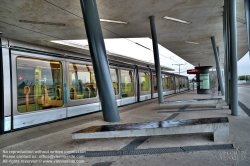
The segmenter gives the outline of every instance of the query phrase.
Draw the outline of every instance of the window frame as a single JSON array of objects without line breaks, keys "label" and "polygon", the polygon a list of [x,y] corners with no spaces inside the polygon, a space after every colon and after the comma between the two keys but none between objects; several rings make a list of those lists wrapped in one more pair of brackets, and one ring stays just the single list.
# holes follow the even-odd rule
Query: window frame
[{"label": "window frame", "polygon": [[82,61],[80,62],[76,60],[65,59],[66,62],[65,67],[66,65],[65,72],[67,78],[66,83],[67,81],[67,106],[73,106],[86,104],[95,103],[99,102],[99,98],[98,89],[96,91],[96,97],[91,98],[87,98],[75,100],[71,100],[70,97],[70,92],[71,86],[70,88],[69,73],[69,64],[76,63],[74,64],[83,65],[88,65],[92,66],[94,65],[90,62],[86,62]]},{"label": "window frame", "polygon": [[[12,106],[13,111],[13,115],[19,115],[32,114],[40,112],[49,111],[58,109],[63,109],[65,108],[65,104],[63,99],[63,105],[60,107],[55,107],[33,111],[21,113],[18,110],[18,101],[17,78],[17,58],[27,58],[41,60],[54,61],[59,62],[61,63],[62,77],[62,85],[66,82],[65,78],[64,67],[65,69],[64,59],[62,58],[55,57],[43,55],[38,53],[32,53],[23,51],[19,51],[11,50],[11,60],[10,58],[11,63],[12,83],[11,87],[12,89],[11,95],[12,93],[12,99],[11,97],[13,108]],[[64,90],[62,87],[62,94],[64,100]]]},{"label": "window frame", "polygon": [[[152,76],[150,70],[146,70],[140,69],[138,71],[139,83],[140,97],[142,95],[151,94],[151,90],[152,88],[151,85],[152,87],[151,78]],[[147,72],[149,75],[149,85],[150,83],[149,87],[149,91],[143,92],[141,90],[141,79],[140,72]]]},{"label": "window frame", "polygon": [[[137,82],[136,79],[136,68],[135,67],[131,68],[120,67],[119,69],[120,71],[120,75],[119,73],[120,77],[120,83],[119,81],[120,85],[119,88],[121,88],[121,70],[132,70],[133,72],[134,86],[134,95],[129,97],[136,97],[137,96],[136,93],[137,95],[136,82]],[[120,95],[120,97],[123,98],[130,98],[128,97],[123,97]],[[122,91],[120,91],[120,94],[121,94]]]}]

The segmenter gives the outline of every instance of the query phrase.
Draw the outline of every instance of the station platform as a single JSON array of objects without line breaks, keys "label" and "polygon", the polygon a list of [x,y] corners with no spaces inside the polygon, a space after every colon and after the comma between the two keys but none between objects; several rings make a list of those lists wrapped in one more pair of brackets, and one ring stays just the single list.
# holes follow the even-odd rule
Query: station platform
[{"label": "station platform", "polygon": [[[223,106],[223,108],[216,108],[212,105],[190,105],[162,107],[158,104],[158,98],[146,101],[121,107],[119,109],[121,121],[116,123],[112,123],[104,122],[102,116],[101,112],[90,114],[43,125],[6,134],[0,136],[0,146],[1,158],[3,165],[11,165],[5,160],[13,161],[13,165],[20,165],[20,159],[19,163],[15,163],[19,155],[34,155],[34,163],[27,163],[22,165],[51,165],[55,164],[60,165],[89,165],[98,166],[143,165],[190,165],[194,166],[207,165],[239,165],[250,165],[250,134],[249,130],[250,122],[250,116],[239,106],[239,116],[232,116],[228,106]],[[211,118],[213,117],[228,117],[230,129],[230,136],[227,142],[213,142],[211,134],[195,134],[181,135],[159,136],[150,136],[123,138],[101,139],[77,140],[72,140],[72,133],[91,126],[117,124],[148,122],[153,122],[167,120],[197,119],[202,118]],[[192,91],[187,91],[180,94],[165,96],[164,101],[216,98],[223,97],[216,94],[198,94]],[[245,99],[242,103],[249,108]],[[182,149],[182,151],[175,151],[176,147]],[[95,152],[88,156],[85,152]],[[241,89],[239,95],[246,91]],[[9,158],[11,153],[15,158]],[[121,152],[126,151],[126,156]],[[231,144],[233,148],[227,147]],[[246,89],[250,91],[250,86]],[[71,154],[78,154],[73,156]]]}]

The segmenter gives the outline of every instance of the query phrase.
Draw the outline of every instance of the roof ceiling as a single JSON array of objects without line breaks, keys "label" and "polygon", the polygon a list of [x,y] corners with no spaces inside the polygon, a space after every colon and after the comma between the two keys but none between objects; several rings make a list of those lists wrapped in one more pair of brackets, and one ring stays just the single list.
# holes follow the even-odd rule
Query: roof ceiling
[{"label": "roof ceiling", "polygon": [[[202,65],[215,65],[212,47],[210,37],[215,36],[216,43],[220,48],[220,52],[221,62],[223,62],[223,43],[222,22],[223,0],[96,0],[100,18],[117,20],[130,22],[127,25],[101,22],[104,38],[120,38],[121,36],[126,38],[151,37],[150,29],[149,16],[154,15],[155,19],[158,38],[158,43],[197,67],[198,63]],[[79,0],[4,0],[0,0],[0,30],[5,37],[21,40],[62,49],[84,53],[86,51],[49,42],[51,40],[61,40],[86,39],[84,24]],[[244,0],[239,0],[237,3],[237,17],[239,21],[237,22],[238,30],[238,57],[239,59],[248,51],[245,19],[244,10]],[[62,26],[40,24],[22,23],[18,20],[23,20],[43,22],[60,23],[66,24]],[[163,19],[164,15],[193,22],[189,25]],[[197,45],[185,43],[184,41],[192,41],[201,43]]]}]

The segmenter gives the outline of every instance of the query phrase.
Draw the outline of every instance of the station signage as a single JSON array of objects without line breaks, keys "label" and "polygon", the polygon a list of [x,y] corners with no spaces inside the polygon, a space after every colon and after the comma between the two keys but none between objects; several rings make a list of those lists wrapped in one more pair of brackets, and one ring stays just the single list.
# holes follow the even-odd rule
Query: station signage
[{"label": "station signage", "polygon": [[198,73],[198,69],[189,69],[191,70],[187,70],[187,74],[197,74]]}]

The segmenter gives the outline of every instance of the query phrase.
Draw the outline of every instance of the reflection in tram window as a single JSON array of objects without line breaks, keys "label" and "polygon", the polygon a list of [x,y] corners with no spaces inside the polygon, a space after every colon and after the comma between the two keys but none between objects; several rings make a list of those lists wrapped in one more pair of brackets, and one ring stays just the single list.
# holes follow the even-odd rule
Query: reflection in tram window
[{"label": "reflection in tram window", "polygon": [[119,94],[119,88],[118,73],[118,69],[113,69],[111,68],[110,70],[111,78],[114,90],[116,96],[117,95]]},{"label": "reflection in tram window", "polygon": [[139,72],[140,78],[141,90],[142,92],[146,92],[150,91],[150,86],[149,73],[145,72]]},{"label": "reflection in tram window", "polygon": [[93,98],[97,96],[97,91],[95,77],[93,69],[93,67],[89,65],[85,65],[79,64],[70,63],[69,66],[69,79],[70,95],[70,99],[73,100],[88,98]]},{"label": "reflection in tram window", "polygon": [[134,96],[134,78],[133,71],[131,70],[121,70],[121,77],[122,91],[122,95],[123,99],[125,97],[129,97]]},{"label": "reflection in tram window", "polygon": [[41,60],[37,59],[23,58],[19,57],[17,60],[17,93],[18,111],[21,113],[35,111],[55,107],[60,107],[63,105],[62,82],[62,72],[61,63],[56,61]]}]

